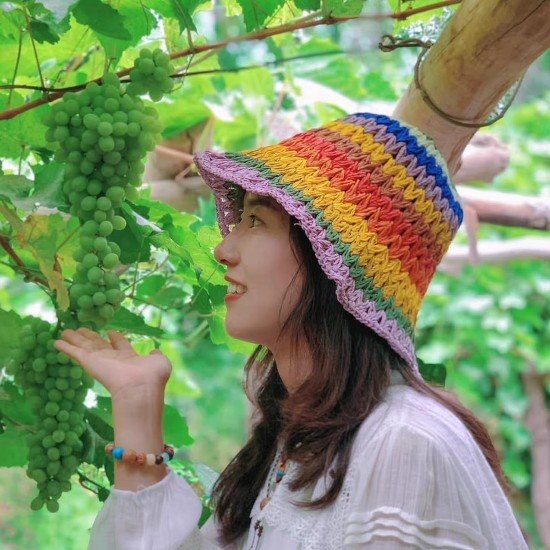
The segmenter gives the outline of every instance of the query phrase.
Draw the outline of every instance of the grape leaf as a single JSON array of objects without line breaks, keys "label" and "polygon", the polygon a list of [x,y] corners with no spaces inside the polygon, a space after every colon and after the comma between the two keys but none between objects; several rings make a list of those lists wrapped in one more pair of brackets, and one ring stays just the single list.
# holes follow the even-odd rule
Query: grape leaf
[{"label": "grape leaf", "polygon": [[[42,116],[51,109],[49,106],[44,105],[20,114],[12,119],[2,121],[0,125],[0,157],[6,157],[15,159],[19,159],[24,152],[29,148],[33,149],[42,148],[46,146],[42,122]],[[26,101],[19,93],[13,92],[11,97],[10,108],[18,107]],[[7,104],[8,94],[0,94],[0,110],[4,110],[8,108]]]},{"label": "grape leaf", "polygon": [[116,3],[118,13],[128,22],[132,21],[127,28],[129,35],[128,39],[122,40],[118,38],[114,38],[98,32],[97,35],[100,42],[104,48],[106,53],[113,61],[113,63],[117,63],[125,50],[130,47],[137,45],[141,38],[150,34],[152,30],[157,27],[157,19],[150,10],[150,6],[145,6],[143,2],[137,2],[134,0],[121,0]]},{"label": "grape leaf", "polygon": [[85,425],[86,429],[81,438],[83,442],[82,460],[99,468],[105,464],[105,446],[108,442],[97,433],[88,421]]},{"label": "grape leaf", "polygon": [[5,416],[8,425],[11,419],[16,421],[21,424],[25,424],[30,426],[36,424],[36,416],[32,410],[28,401],[13,382],[4,379],[0,385],[0,410]]},{"label": "grape leaf", "polygon": [[25,209],[25,207],[20,205],[27,203],[29,193],[33,186],[33,182],[24,176],[14,175],[0,175],[0,197],[6,199],[19,208]]},{"label": "grape leaf", "polygon": [[19,342],[19,337],[23,322],[22,318],[18,314],[13,311],[7,311],[0,308],[0,325],[2,328],[0,331],[0,367],[4,364],[13,346]]},{"label": "grape leaf", "polygon": [[164,330],[157,327],[153,327],[147,324],[142,317],[135,314],[123,307],[122,307],[117,310],[114,316],[104,328],[106,329],[111,329],[154,337],[161,337],[165,334]]},{"label": "grape leaf", "polygon": [[124,264],[129,264],[138,261],[149,261],[151,252],[151,245],[148,237],[152,232],[151,228],[144,224],[139,223],[132,209],[128,204],[124,203],[121,209],[121,215],[125,218],[127,225],[123,230],[114,232],[109,238],[119,245],[121,249],[120,261]]},{"label": "grape leaf", "polygon": [[363,6],[366,0],[327,0],[326,4],[327,6],[328,13],[333,16],[340,17],[352,16],[359,15],[363,8]]},{"label": "grape leaf", "polygon": [[0,436],[0,467],[4,467],[25,466],[27,463],[28,447],[25,438],[27,432],[13,428],[9,424],[5,431]]},{"label": "grape leaf", "polygon": [[41,271],[46,278],[51,289],[57,292],[57,304],[61,310],[67,309],[69,302],[68,290],[58,264],[57,250],[58,242],[67,232],[67,223],[60,214],[48,215],[31,214],[26,219],[17,235],[20,246],[30,251],[37,261]]},{"label": "grape leaf", "polygon": [[310,11],[319,9],[320,7],[320,0],[295,0],[294,3],[297,8],[305,10],[310,10]]},{"label": "grape leaf", "polygon": [[97,33],[116,39],[123,40],[129,40],[131,37],[130,33],[125,26],[126,18],[115,9],[109,5],[97,0],[79,0],[77,4],[72,8],[72,12],[78,22],[89,27]]},{"label": "grape leaf", "polygon": [[195,440],[189,433],[187,422],[176,408],[165,403],[163,417],[163,431],[166,443],[174,445],[176,447],[192,444]]},{"label": "grape leaf", "polygon": [[181,33],[186,29],[197,31],[196,27],[192,19],[192,15],[199,5],[204,4],[204,0],[153,0],[148,5],[154,10],[164,17],[176,19],[178,22]]},{"label": "grape leaf", "polygon": [[278,8],[284,4],[284,0],[263,0],[261,3],[256,0],[236,0],[242,9],[246,30],[249,31],[262,28],[269,17],[275,13]]},{"label": "grape leaf", "polygon": [[91,426],[97,434],[107,441],[112,441],[114,437],[114,432],[113,428],[109,422],[96,413],[94,409],[87,409],[85,412],[85,417],[87,421]]}]

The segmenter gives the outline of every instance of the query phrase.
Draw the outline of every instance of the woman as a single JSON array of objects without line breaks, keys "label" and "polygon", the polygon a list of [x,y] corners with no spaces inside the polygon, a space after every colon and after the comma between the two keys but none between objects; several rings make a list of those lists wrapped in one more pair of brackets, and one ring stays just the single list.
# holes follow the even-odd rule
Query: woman
[{"label": "woman", "polygon": [[[437,266],[462,222],[462,209],[444,161],[433,142],[419,130],[393,118],[369,113],[358,113],[296,135],[280,143],[240,153],[197,153],[197,169],[215,192],[219,226],[224,237],[215,250],[216,259],[228,267],[226,279],[241,286],[228,288],[226,328],[232,336],[259,344],[245,368],[249,396],[260,413],[248,442],[221,474],[213,489],[214,514],[200,530],[196,527],[202,507],[187,483],[166,466],[137,466],[116,461],[115,486],[95,522],[89,547],[162,549],[219,548],[271,550],[365,548],[521,549],[527,547],[506,496],[508,488],[489,434],[480,421],[446,390],[433,388],[420,375],[414,348],[414,328],[420,304]],[[168,361],[160,352],[138,357],[124,336],[111,331],[108,342],[90,330],[66,331],[56,346],[78,361],[112,393],[115,443],[127,449],[156,454],[162,447],[161,416],[164,387],[171,371]]]}]

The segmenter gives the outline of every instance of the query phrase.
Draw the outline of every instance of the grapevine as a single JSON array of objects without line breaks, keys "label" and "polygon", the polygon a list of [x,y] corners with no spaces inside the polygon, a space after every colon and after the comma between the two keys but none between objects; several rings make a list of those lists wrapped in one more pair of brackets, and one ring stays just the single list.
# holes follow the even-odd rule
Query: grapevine
[{"label": "grapevine", "polygon": [[45,506],[51,512],[58,511],[61,494],[71,489],[70,479],[83,459],[84,446],[81,437],[86,430],[84,398],[95,381],[81,367],[55,348],[54,344],[63,326],[88,325],[98,330],[112,318],[124,299],[117,270],[120,265],[120,248],[114,239],[116,232],[124,230],[127,223],[121,212],[124,202],[137,200],[146,153],[154,148],[160,137],[161,124],[156,109],[138,97],[147,93],[156,102],[174,86],[169,76],[173,68],[167,55],[158,49],[153,51],[142,50],[131,72],[131,82],[126,89],[114,72],[106,73],[99,83],[92,82],[79,92],[68,92],[54,105],[44,121],[47,127],[45,139],[54,150],[56,160],[66,164],[63,190],[72,214],[80,221],[79,246],[73,256],[78,266],[69,289],[70,303],[68,312],[58,311],[59,323],[55,326],[37,318],[27,318],[23,324],[20,343],[12,350],[8,371],[23,391],[37,417],[37,424],[27,438],[29,449],[27,475],[37,482],[38,494],[29,505],[33,511]]}]

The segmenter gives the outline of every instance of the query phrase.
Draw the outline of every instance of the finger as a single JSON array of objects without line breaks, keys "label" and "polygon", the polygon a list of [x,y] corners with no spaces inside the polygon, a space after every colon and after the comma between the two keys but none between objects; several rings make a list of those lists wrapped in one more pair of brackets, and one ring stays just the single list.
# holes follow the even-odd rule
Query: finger
[{"label": "finger", "polygon": [[150,354],[163,355],[163,352],[159,349],[153,349],[151,352],[150,350]]},{"label": "finger", "polygon": [[87,354],[87,352],[80,347],[74,345],[63,340],[54,340],[54,346],[60,351],[79,363],[84,366],[83,363]]},{"label": "finger", "polygon": [[91,351],[94,347],[93,342],[82,334],[76,331],[69,329],[67,329],[62,332],[61,337],[63,340],[74,346],[85,349]]},{"label": "finger", "polygon": [[124,335],[119,332],[111,329],[108,333],[109,338],[114,349],[126,351],[131,351],[135,353],[135,351],[132,346],[130,342],[126,339]]},{"label": "finger", "polygon": [[112,349],[112,345],[98,333],[89,329],[85,327],[80,327],[76,331],[86,337],[95,344],[96,349]]}]

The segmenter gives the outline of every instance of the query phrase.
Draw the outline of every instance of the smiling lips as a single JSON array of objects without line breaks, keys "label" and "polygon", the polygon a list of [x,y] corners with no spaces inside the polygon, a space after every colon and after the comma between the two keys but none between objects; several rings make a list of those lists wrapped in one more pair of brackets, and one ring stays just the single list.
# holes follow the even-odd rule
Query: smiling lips
[{"label": "smiling lips", "polygon": [[229,284],[227,293],[225,297],[225,301],[238,299],[240,297],[245,293],[247,289],[243,286],[239,284],[235,284],[231,283],[232,284]]}]

